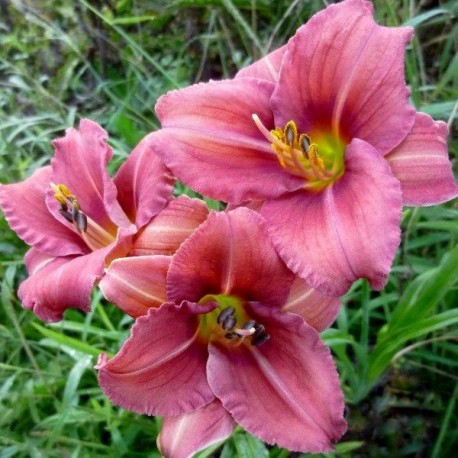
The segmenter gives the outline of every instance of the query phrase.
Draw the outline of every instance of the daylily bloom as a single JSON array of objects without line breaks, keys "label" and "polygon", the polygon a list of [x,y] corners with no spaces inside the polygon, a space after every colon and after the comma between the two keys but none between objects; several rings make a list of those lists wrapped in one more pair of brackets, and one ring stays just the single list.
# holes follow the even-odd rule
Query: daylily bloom
[{"label": "daylily bloom", "polygon": [[[165,455],[177,458],[188,456],[207,445],[230,435],[235,422],[264,441],[294,450],[320,452],[332,450],[332,444],[347,430],[343,415],[343,399],[336,370],[328,348],[321,341],[318,333],[333,321],[339,308],[339,298],[325,296],[309,287],[304,280],[296,278],[278,256],[270,242],[264,220],[259,214],[245,207],[228,212],[212,213],[179,248],[173,256],[166,277],[166,295],[159,286],[163,280],[149,276],[151,256],[117,259],[112,263],[100,285],[106,297],[122,308],[143,311],[134,324],[130,337],[112,360],[102,354],[98,363],[100,387],[113,402],[127,409],[143,414],[165,416],[164,430],[159,439],[159,446]],[[161,294],[165,303],[158,308],[156,302]],[[196,434],[185,434],[182,428],[187,428]]]},{"label": "daylily bloom", "polygon": [[435,122],[428,115],[416,112],[408,100],[409,92],[404,80],[404,49],[414,33],[410,27],[383,27],[375,24],[371,2],[363,0],[347,0],[330,6],[310,19],[286,45],[240,72],[235,79],[199,84],[164,95],[157,103],[156,112],[164,128],[150,137],[150,145],[179,179],[202,194],[237,205],[255,201],[267,222],[270,237],[279,254],[291,270],[324,292],[343,294],[357,278],[367,278],[376,290],[384,287],[400,238],[401,205],[430,205],[447,201],[458,194],[446,148],[447,127],[443,122]]},{"label": "daylily bloom", "polygon": [[90,305],[90,295],[93,285],[103,274],[104,269],[111,259],[128,254],[134,247],[144,254],[144,245],[152,245],[144,226],[165,207],[172,197],[173,179],[169,171],[150,150],[145,140],[139,143],[113,179],[108,175],[107,166],[113,151],[106,142],[107,134],[99,125],[92,121],[83,118],[78,129],[69,128],[64,137],[54,141],[55,154],[50,165],[38,169],[27,179],[20,183],[0,185],[0,205],[11,228],[31,247],[24,258],[30,276],[20,286],[18,293],[24,307],[33,310],[38,317],[46,321],[59,321],[67,308],[77,308],[88,312]]}]

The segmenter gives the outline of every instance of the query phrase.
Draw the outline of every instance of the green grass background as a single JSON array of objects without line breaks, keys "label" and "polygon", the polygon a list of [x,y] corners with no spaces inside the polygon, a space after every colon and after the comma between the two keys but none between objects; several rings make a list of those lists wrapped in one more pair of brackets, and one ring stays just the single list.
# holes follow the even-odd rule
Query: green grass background
[{"label": "green grass background", "polygon": [[[151,0],[72,1],[54,0],[0,0],[0,183],[23,180],[36,168],[48,163],[53,152],[50,141],[83,117],[91,117],[108,130],[115,155],[111,165],[114,172],[142,136],[159,126],[152,107],[163,92],[199,81],[233,76],[240,68],[286,42],[296,29],[326,3],[318,0],[173,0],[168,2]],[[335,355],[346,397],[349,430],[335,450],[338,457],[452,457],[458,447],[457,399],[458,395],[458,205],[456,201],[441,206],[404,210],[402,242],[387,287],[380,293],[372,292],[364,281],[357,282],[344,299],[344,307],[334,326],[322,334]],[[159,457],[155,441],[162,420],[133,414],[112,405],[99,390],[93,366],[100,351],[116,352],[129,332],[130,320],[94,292],[93,311],[86,316],[69,310],[62,322],[47,326],[21,307],[15,292],[25,275],[22,259],[26,249],[0,215],[0,457]],[[455,1],[375,0],[376,17],[381,24],[392,26],[407,24],[415,27],[415,37],[408,49],[406,73],[416,108],[448,123],[450,130],[450,153],[456,169],[457,150],[458,5]],[[200,453],[204,456],[280,458],[306,456],[266,445],[239,430],[221,446]]]}]

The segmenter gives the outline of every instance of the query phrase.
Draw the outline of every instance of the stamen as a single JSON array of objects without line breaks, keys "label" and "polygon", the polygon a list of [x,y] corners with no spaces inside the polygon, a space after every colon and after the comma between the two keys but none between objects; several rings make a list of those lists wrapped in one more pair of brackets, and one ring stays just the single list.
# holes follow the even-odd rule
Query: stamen
[{"label": "stamen", "polygon": [[225,330],[232,330],[235,326],[237,322],[236,318],[233,316],[227,316],[222,323],[222,328]]},{"label": "stamen", "polygon": [[227,307],[221,311],[217,318],[217,323],[220,324],[228,317],[233,315],[235,311],[235,308],[230,306],[231,307]]},{"label": "stamen", "polygon": [[256,337],[253,337],[252,341],[251,339],[251,344],[254,346],[258,346],[264,343],[269,340],[271,336],[268,334],[263,334]]},{"label": "stamen", "polygon": [[255,326],[256,326],[256,322],[253,320],[249,320],[243,325],[241,329],[244,330],[251,330],[252,328],[256,329]]},{"label": "stamen", "polygon": [[322,158],[319,153],[317,144],[313,143],[308,135],[304,134],[299,135],[296,123],[292,120],[288,121],[283,129],[279,127],[269,131],[264,125],[257,114],[252,114],[252,118],[258,128],[265,138],[270,142],[273,149],[281,166],[294,174],[304,178],[308,183],[304,184],[304,188],[316,188],[331,183],[340,171],[341,165],[337,158],[334,154],[331,170],[328,170]]},{"label": "stamen", "polygon": [[229,340],[234,340],[238,338],[238,335],[234,332],[230,332],[225,334],[225,338],[227,338]]},{"label": "stamen", "polygon": [[311,142],[310,138],[306,135],[305,134],[301,134],[300,136],[299,143],[302,150],[307,158],[309,158],[309,151],[311,143]]},{"label": "stamen", "polygon": [[60,194],[56,193],[55,192],[54,197],[63,207],[65,205],[66,207],[66,199]]},{"label": "stamen", "polygon": [[78,207],[79,207],[79,204],[77,208],[77,206],[74,205],[72,208],[72,215],[73,221],[75,221],[76,222],[78,215],[80,212]]},{"label": "stamen", "polygon": [[91,250],[95,251],[112,243],[115,239],[115,237],[82,212],[79,202],[76,198],[65,185],[50,183],[51,187],[55,192],[54,197],[60,205],[59,213],[73,226],[83,239]]},{"label": "stamen", "polygon": [[72,214],[67,211],[66,208],[67,207],[63,207],[59,209],[60,214],[70,223],[73,224],[73,219]]},{"label": "stamen", "polygon": [[87,231],[88,223],[87,217],[84,213],[80,212],[77,212],[75,220],[76,225],[77,229],[80,233],[86,232]]},{"label": "stamen", "polygon": [[288,146],[293,147],[297,141],[297,127],[294,121],[289,121],[286,125],[284,130],[285,134],[286,144],[287,142]]}]

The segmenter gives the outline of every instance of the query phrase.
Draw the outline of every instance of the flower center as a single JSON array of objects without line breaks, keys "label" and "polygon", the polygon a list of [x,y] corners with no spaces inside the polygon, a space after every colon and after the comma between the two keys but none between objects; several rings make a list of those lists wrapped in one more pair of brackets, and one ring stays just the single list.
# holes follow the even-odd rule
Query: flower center
[{"label": "flower center", "polygon": [[314,190],[321,190],[334,182],[344,174],[344,154],[345,146],[344,142],[333,135],[325,132],[317,131],[310,136],[303,133],[299,134],[296,123],[292,120],[287,123],[284,128],[278,127],[269,131],[257,115],[253,114],[253,120],[261,132],[271,144],[281,166],[289,172],[305,179],[306,183],[303,188]]},{"label": "flower center", "polygon": [[61,184],[56,185],[51,182],[51,187],[55,193],[54,197],[60,205],[59,211],[63,218],[73,226],[90,249],[94,251],[109,245],[115,240],[114,236],[85,214],[82,210],[79,203],[76,198],[65,185]]},{"label": "flower center", "polygon": [[270,339],[270,335],[266,332],[265,327],[248,316],[241,300],[235,296],[219,295],[207,295],[198,302],[204,304],[211,302],[215,302],[219,305],[211,312],[200,316],[201,333],[207,341],[216,339],[223,343],[237,346],[248,342],[254,346],[258,346]]}]

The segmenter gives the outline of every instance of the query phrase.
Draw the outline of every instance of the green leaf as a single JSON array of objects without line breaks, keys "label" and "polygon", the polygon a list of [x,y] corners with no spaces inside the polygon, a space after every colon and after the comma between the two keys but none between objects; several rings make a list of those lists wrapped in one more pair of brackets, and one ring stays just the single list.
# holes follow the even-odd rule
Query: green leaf
[{"label": "green leaf", "polygon": [[420,25],[432,18],[439,15],[449,14],[448,10],[447,10],[443,8],[435,8],[437,9],[430,10],[416,16],[404,22],[404,26],[418,27]]},{"label": "green leaf", "polygon": [[438,267],[430,270],[420,275],[410,283],[400,300],[398,305],[391,316],[389,324],[379,332],[378,341],[381,344],[388,340],[392,340],[393,333],[396,333],[401,328],[415,322],[431,313],[449,290],[458,283],[458,244],[443,257]]},{"label": "green leaf", "polygon": [[226,443],[221,454],[221,458],[228,458],[236,456],[239,458],[266,458],[269,456],[267,448],[262,441],[244,432],[236,433],[231,437],[231,440]]},{"label": "green leaf", "polygon": [[410,325],[403,326],[395,332],[391,332],[380,342],[375,346],[374,351],[369,355],[368,374],[368,378],[370,382],[374,382],[386,369],[399,349],[403,347],[405,343],[409,340],[422,337],[432,332],[454,325],[458,324],[458,309],[453,309],[431,317],[418,320],[413,320]]},{"label": "green leaf", "polygon": [[36,323],[32,323],[32,326],[36,328],[41,334],[58,343],[91,356],[98,356],[103,351],[86,343],[73,338],[51,330],[44,327]]},{"label": "green leaf", "polygon": [[156,19],[157,15],[143,15],[141,16],[119,17],[110,20],[110,24],[130,25],[148,21],[152,21]]}]

